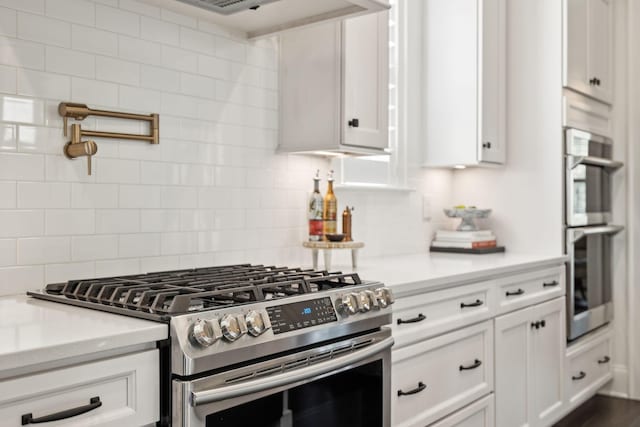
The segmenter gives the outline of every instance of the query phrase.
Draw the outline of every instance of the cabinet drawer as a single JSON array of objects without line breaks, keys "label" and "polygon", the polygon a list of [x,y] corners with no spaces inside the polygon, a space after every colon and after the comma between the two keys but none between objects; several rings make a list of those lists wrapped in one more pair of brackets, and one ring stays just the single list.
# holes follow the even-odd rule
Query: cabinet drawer
[{"label": "cabinet drawer", "polygon": [[578,129],[607,137],[612,137],[613,129],[612,116],[611,111],[609,106],[595,100],[569,90],[565,90],[562,98],[563,106],[563,126]]},{"label": "cabinet drawer", "polygon": [[485,322],[397,350],[392,353],[392,411],[393,425],[400,427],[418,426],[423,427],[453,412],[491,392],[493,388],[493,334],[491,322]]},{"label": "cabinet drawer", "polygon": [[96,407],[84,413],[58,421],[46,422],[46,426],[138,426],[156,422],[159,418],[159,363],[158,350],[147,351],[16,378],[0,382],[0,418],[4,427],[21,426],[23,417],[30,413],[34,419],[82,407],[90,409],[90,400]]},{"label": "cabinet drawer", "polygon": [[488,319],[493,316],[494,312],[492,295],[494,282],[484,282],[477,284],[457,287],[410,297],[404,297],[397,300],[393,312],[393,335],[396,343],[394,348],[399,348],[418,341],[462,327]]},{"label": "cabinet drawer", "polygon": [[442,420],[428,427],[494,427],[494,394],[491,394],[461,409],[453,414]]},{"label": "cabinet drawer", "polygon": [[579,348],[569,350],[567,359],[568,365],[566,382],[567,400],[572,407],[576,406],[596,393],[598,389],[608,382],[612,377],[612,364],[611,360],[612,350],[612,345],[610,334],[596,337],[583,345],[578,343]]},{"label": "cabinet drawer", "polygon": [[501,279],[497,281],[497,293],[498,297],[497,310],[498,314],[502,314],[565,295],[565,270],[562,266],[554,268],[527,273]]}]

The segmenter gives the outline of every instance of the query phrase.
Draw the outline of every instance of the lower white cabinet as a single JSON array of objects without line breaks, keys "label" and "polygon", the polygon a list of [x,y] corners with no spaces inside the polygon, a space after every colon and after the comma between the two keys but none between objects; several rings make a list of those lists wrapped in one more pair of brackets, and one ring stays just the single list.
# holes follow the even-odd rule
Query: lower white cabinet
[{"label": "lower white cabinet", "polygon": [[496,427],[547,427],[562,414],[564,397],[564,362],[566,341],[565,316],[565,298],[559,298],[495,318],[496,420]]},{"label": "lower white cabinet", "polygon": [[159,419],[159,364],[158,349],[141,352],[10,379],[0,382],[0,424],[4,427],[11,427],[25,425],[28,418],[32,419],[31,423],[37,423],[43,417],[60,418],[63,412],[66,416],[73,415],[64,419],[43,423],[47,426],[75,426],[79,427],[92,426],[139,426],[154,423]]},{"label": "lower white cabinet", "polygon": [[397,427],[423,427],[440,419],[490,393],[493,389],[493,330],[491,320],[396,350],[392,356],[392,413],[393,425]]},{"label": "lower white cabinet", "polygon": [[494,394],[491,394],[463,408],[442,420],[428,427],[493,427],[495,422],[494,419]]}]

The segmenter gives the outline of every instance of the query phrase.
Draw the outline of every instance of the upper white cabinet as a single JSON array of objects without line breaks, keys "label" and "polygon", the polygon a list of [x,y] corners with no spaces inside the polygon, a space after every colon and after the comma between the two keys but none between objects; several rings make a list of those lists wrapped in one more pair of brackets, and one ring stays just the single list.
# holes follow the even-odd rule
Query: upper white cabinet
[{"label": "upper white cabinet", "polygon": [[611,105],[613,89],[612,79],[613,47],[613,7],[612,0],[564,0],[565,10],[564,49],[564,70],[563,77],[565,86]]},{"label": "upper white cabinet", "polygon": [[428,166],[442,166],[500,164],[505,162],[506,44],[506,0],[424,0],[423,48],[424,68],[423,102],[425,118],[424,129],[424,152],[423,165]]},{"label": "upper white cabinet", "polygon": [[290,152],[304,152],[325,151],[364,154],[381,154],[388,145],[388,75],[389,71],[388,34],[388,11],[342,21],[314,26],[303,30],[282,34],[280,38],[280,136],[279,151]]}]

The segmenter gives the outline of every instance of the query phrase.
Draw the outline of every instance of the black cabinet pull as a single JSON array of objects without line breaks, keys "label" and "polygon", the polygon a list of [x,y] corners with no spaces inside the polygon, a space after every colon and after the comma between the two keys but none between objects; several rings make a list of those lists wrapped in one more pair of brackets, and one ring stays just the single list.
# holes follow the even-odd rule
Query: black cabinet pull
[{"label": "black cabinet pull", "polygon": [[585,378],[586,377],[586,373],[584,371],[580,371],[579,375],[575,376],[572,376],[572,380],[581,380]]},{"label": "black cabinet pull", "polygon": [[426,319],[426,316],[421,313],[419,313],[417,317],[405,320],[399,318],[398,320],[397,318],[397,323],[398,325],[402,324],[411,323],[417,323],[422,321]]},{"label": "black cabinet pull", "polygon": [[483,301],[482,301],[478,299],[475,302],[471,303],[461,303],[460,306],[461,308],[476,307],[483,305]]},{"label": "black cabinet pull", "polygon": [[558,285],[559,283],[558,281],[554,280],[551,282],[545,282],[543,283],[543,287],[553,287]]},{"label": "black cabinet pull", "polygon": [[477,368],[481,366],[482,364],[481,360],[475,359],[474,363],[472,365],[468,366],[466,366],[460,365],[459,368],[460,371],[468,370],[472,370]]},{"label": "black cabinet pull", "polygon": [[601,82],[599,78],[596,78],[596,85],[599,86],[600,86]]},{"label": "black cabinet pull", "polygon": [[491,149],[492,144],[490,143],[492,142],[484,142],[483,144],[482,142],[482,147],[487,149]]},{"label": "black cabinet pull", "polygon": [[540,327],[540,322],[538,321],[534,322],[532,322],[531,325],[532,328],[539,329]]},{"label": "black cabinet pull", "polygon": [[507,297],[512,296],[522,295],[526,292],[522,289],[518,289],[517,291],[507,291],[506,294]]},{"label": "black cabinet pull", "polygon": [[359,120],[358,118],[354,118],[348,121],[348,125],[349,127],[353,127],[355,128],[359,127]]},{"label": "black cabinet pull", "polygon": [[610,362],[610,358],[607,356],[604,357],[604,358],[597,361],[599,365],[600,364],[605,364]]},{"label": "black cabinet pull", "polygon": [[99,397],[92,397],[89,404],[79,407],[69,409],[34,419],[32,413],[22,415],[21,420],[21,424],[24,425],[51,422],[70,418],[89,412],[103,405]]},{"label": "black cabinet pull", "polygon": [[542,328],[546,327],[546,322],[547,321],[543,320],[541,322],[540,320],[540,325]]},{"label": "black cabinet pull", "polygon": [[596,84],[597,80],[594,76],[594,78],[592,78],[589,80],[589,84],[593,86],[597,84],[597,82]]},{"label": "black cabinet pull", "polygon": [[397,393],[398,396],[403,396],[416,394],[425,390],[427,386],[422,382],[419,382],[417,388],[407,391],[398,390]]}]

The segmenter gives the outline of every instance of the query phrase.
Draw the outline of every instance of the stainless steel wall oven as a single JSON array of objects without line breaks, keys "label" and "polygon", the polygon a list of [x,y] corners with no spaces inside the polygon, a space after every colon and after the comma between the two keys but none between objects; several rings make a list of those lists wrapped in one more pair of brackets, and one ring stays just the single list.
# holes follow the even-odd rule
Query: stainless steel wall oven
[{"label": "stainless steel wall oven", "polygon": [[613,318],[612,295],[612,238],[624,228],[609,224],[611,216],[612,174],[623,166],[622,162],[612,160],[612,140],[575,129],[567,129],[565,135],[565,198],[566,252],[569,257],[567,272],[568,286],[567,295],[568,339],[572,340],[594,329],[607,323]]}]

